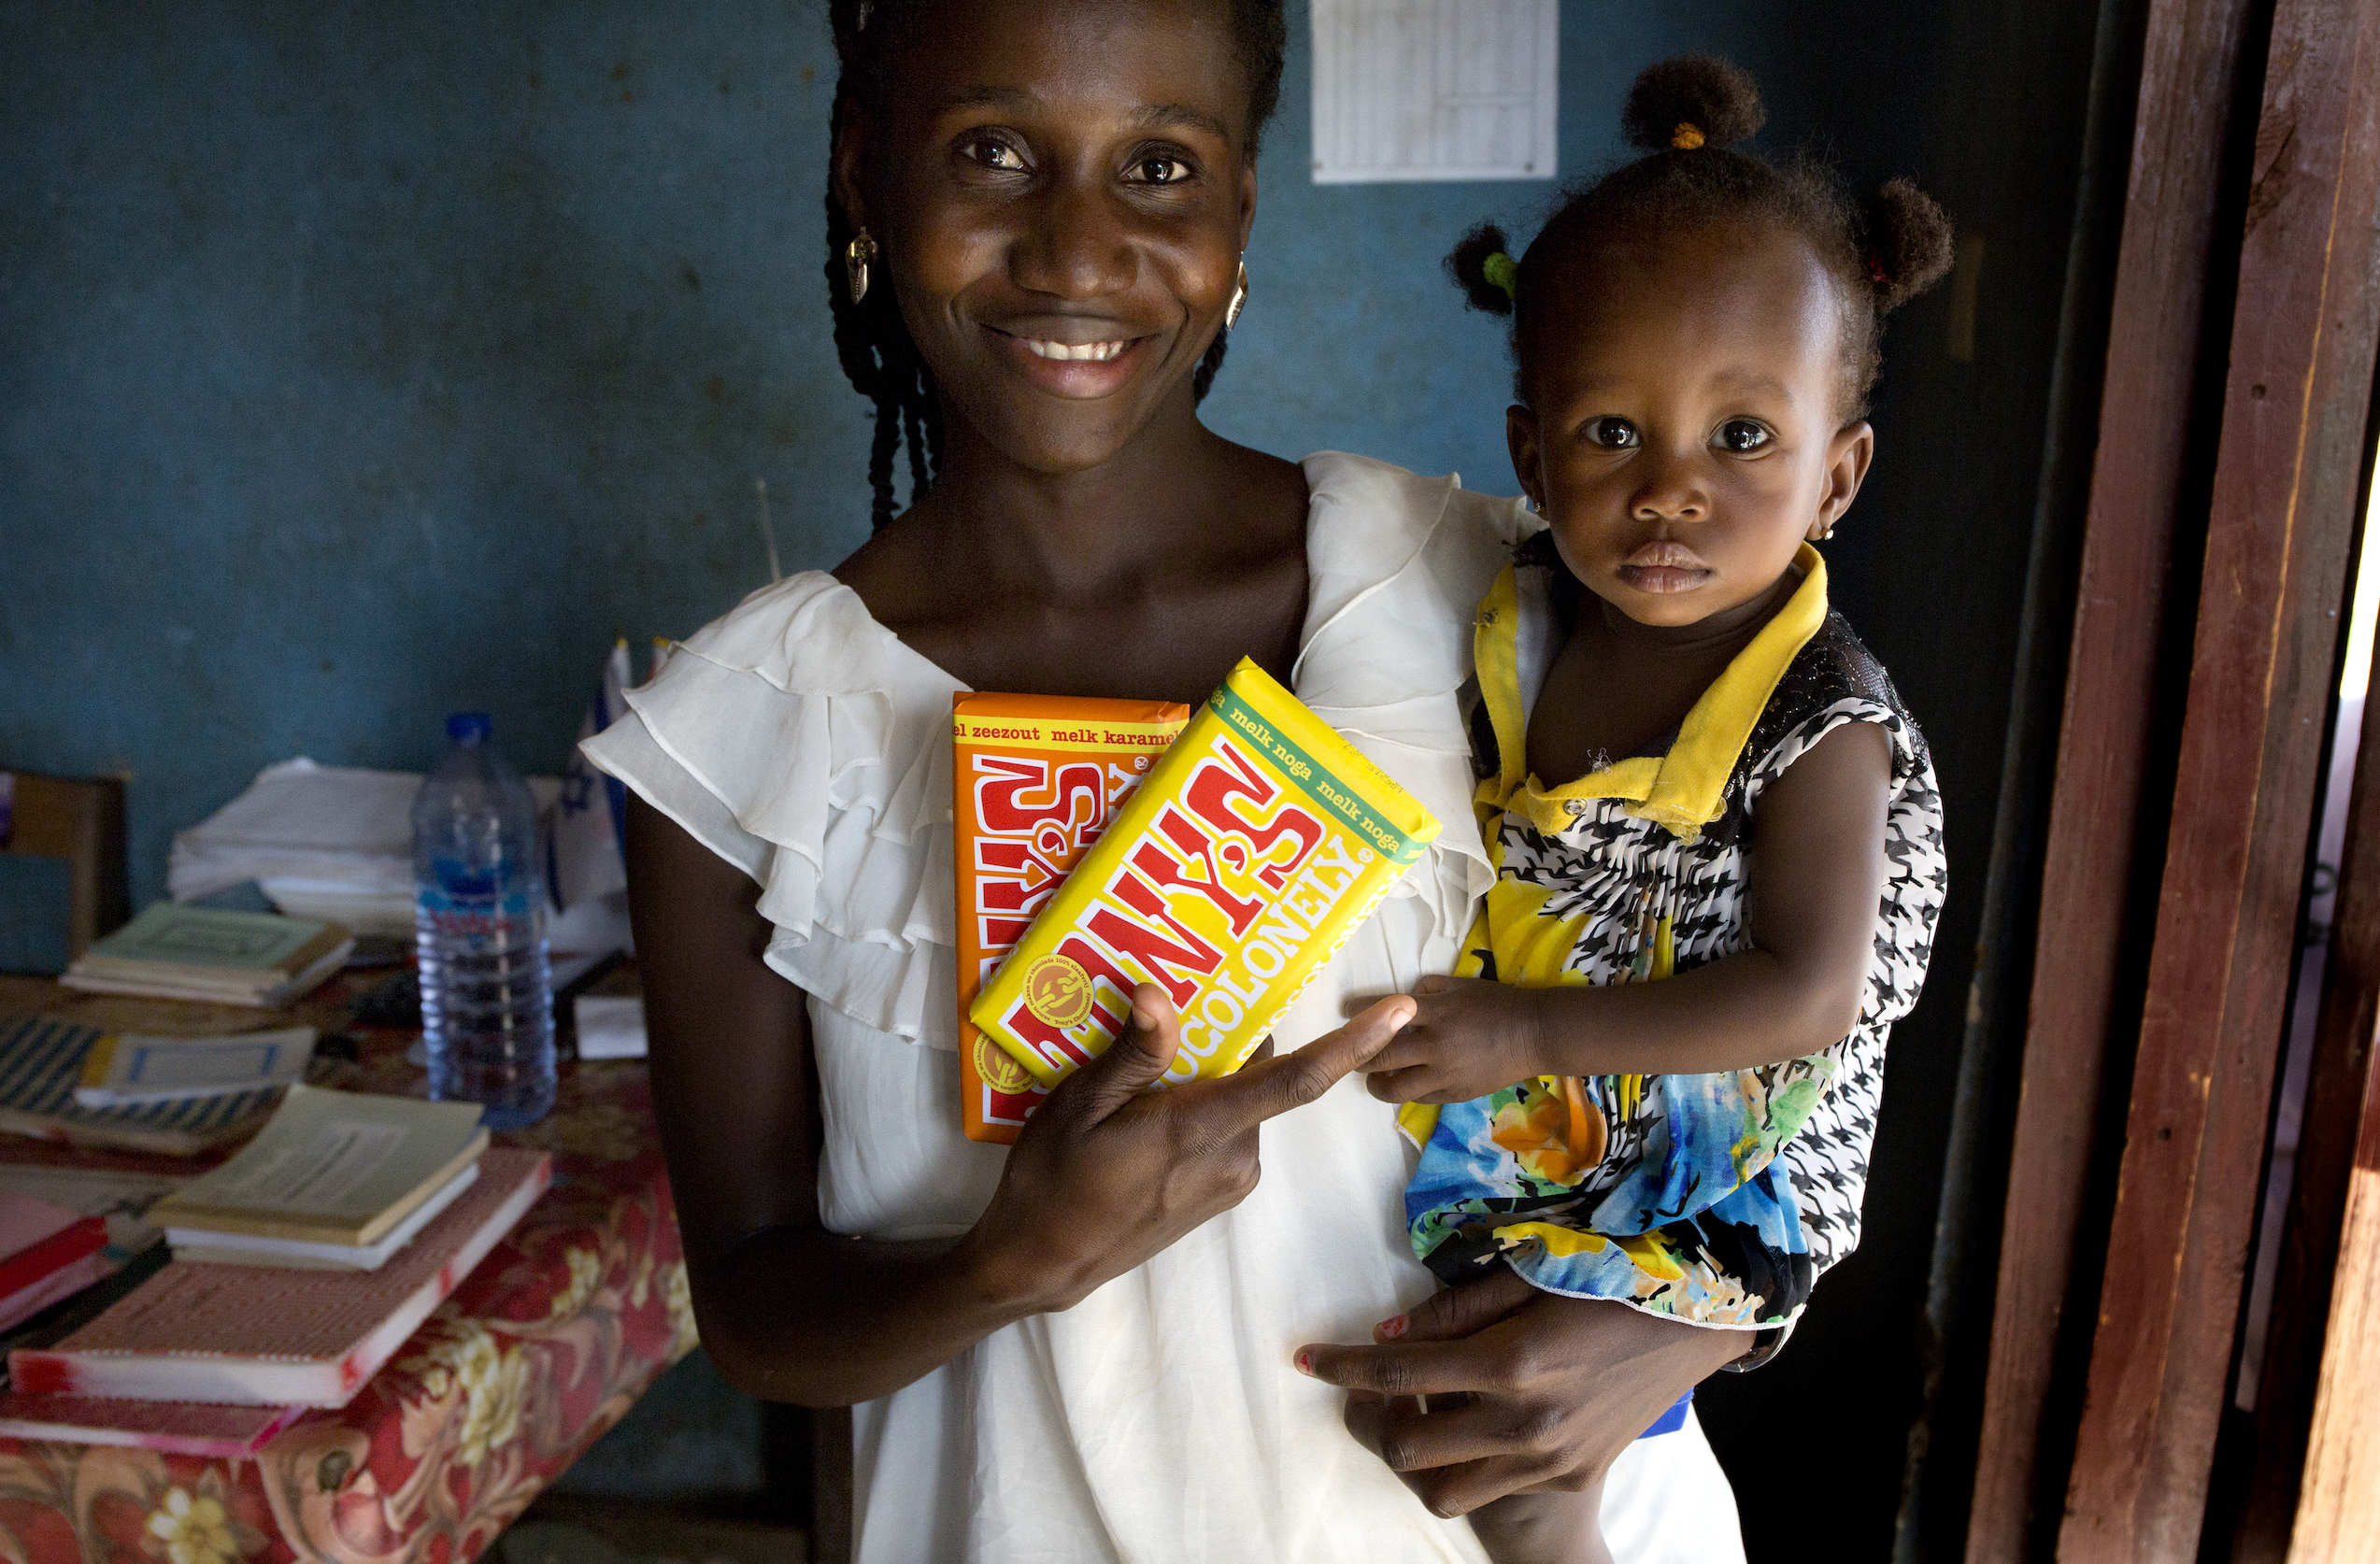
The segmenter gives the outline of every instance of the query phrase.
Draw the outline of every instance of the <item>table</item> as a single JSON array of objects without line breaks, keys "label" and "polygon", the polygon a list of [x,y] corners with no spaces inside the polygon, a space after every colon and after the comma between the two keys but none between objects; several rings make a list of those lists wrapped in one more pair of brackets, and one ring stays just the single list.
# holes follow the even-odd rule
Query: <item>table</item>
[{"label": "table", "polygon": [[[641,1061],[564,1061],[554,1112],[539,1125],[495,1139],[554,1153],[556,1185],[346,1409],[316,1412],[277,1435],[253,1459],[209,1459],[119,1447],[0,1439],[0,1557],[36,1564],[71,1559],[176,1564],[272,1564],[295,1558],[349,1564],[463,1564],[489,1545],[541,1489],[619,1419],[659,1372],[697,1344],[680,1244]],[[344,974],[286,1013],[79,994],[42,980],[0,976],[0,1014],[53,1013],[104,1028],[202,1032],[306,1022],[359,1039],[359,1057],[323,1084],[399,1094],[421,1091],[421,1073],[404,1060],[410,1031],[348,1026],[347,1005],[374,974]],[[101,1152],[0,1136],[0,1159],[190,1174],[219,1161]]]}]

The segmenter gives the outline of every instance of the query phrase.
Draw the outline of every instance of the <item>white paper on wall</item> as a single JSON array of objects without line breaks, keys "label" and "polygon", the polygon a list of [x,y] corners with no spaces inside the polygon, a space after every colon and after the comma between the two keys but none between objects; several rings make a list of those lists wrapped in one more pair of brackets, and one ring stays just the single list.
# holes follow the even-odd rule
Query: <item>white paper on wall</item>
[{"label": "white paper on wall", "polygon": [[1549,178],[1556,177],[1559,0],[1313,0],[1313,178],[1316,183]]}]

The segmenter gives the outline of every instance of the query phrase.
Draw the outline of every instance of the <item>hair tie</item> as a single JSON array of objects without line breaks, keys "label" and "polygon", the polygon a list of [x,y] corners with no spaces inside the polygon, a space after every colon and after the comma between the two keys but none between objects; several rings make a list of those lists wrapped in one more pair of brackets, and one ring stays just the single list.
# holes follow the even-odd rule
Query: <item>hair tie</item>
[{"label": "hair tie", "polygon": [[1873,250],[1866,255],[1867,275],[1872,285],[1878,288],[1886,287],[1889,279],[1887,270],[1880,257]]},{"label": "hair tie", "polygon": [[1690,121],[1680,121],[1673,133],[1670,143],[1673,149],[1689,150],[1700,149],[1705,144],[1706,138],[1702,129]]},{"label": "hair tie", "polygon": [[1500,250],[1490,253],[1482,262],[1481,272],[1485,280],[1517,302],[1518,263],[1507,253]]},{"label": "hair tie", "polygon": [[870,14],[873,8],[874,0],[860,0],[855,24],[855,32],[864,32],[870,19]]}]

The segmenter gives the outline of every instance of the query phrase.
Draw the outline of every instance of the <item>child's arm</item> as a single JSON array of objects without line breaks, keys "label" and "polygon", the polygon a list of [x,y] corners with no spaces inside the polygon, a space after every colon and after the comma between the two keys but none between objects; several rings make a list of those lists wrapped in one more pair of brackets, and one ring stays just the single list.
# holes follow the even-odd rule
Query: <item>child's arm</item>
[{"label": "child's arm", "polygon": [[1469,1100],[1539,1074],[1719,1073],[1818,1053],[1852,1031],[1865,997],[1883,885],[1891,756],[1888,735],[1874,724],[1852,721],[1831,732],[1763,790],[1748,867],[1746,918],[1751,948],[1663,981],[1601,987],[1532,988],[1435,976],[1416,986],[1420,1013],[1367,1067],[1372,1093],[1391,1102],[1449,1102]]}]

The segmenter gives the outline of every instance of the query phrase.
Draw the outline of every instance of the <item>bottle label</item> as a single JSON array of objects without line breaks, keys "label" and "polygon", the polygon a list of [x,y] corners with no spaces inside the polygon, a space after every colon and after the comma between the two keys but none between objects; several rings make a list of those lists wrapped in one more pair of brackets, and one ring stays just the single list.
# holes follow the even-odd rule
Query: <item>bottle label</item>
[{"label": "bottle label", "polygon": [[453,895],[440,887],[423,885],[418,889],[417,925],[442,939],[492,943],[500,947],[528,945],[539,938],[540,899],[534,887],[517,888],[499,897]]}]

